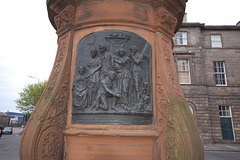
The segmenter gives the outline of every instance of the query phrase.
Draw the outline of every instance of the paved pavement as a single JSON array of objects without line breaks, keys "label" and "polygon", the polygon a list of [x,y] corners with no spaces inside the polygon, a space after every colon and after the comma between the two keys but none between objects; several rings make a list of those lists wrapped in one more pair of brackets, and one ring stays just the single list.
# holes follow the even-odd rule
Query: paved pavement
[{"label": "paved pavement", "polygon": [[[239,160],[240,158],[240,144],[209,144],[204,146],[205,152],[205,160]],[[13,135],[3,135],[0,139],[0,160],[19,160],[18,155],[19,157],[19,146],[21,138],[22,137],[18,134],[23,131],[23,128],[19,127],[17,128],[13,128]]]},{"label": "paved pavement", "polygon": [[19,160],[19,146],[21,138],[22,137],[17,134],[22,131],[22,128],[19,128],[15,129],[14,127],[13,132],[13,134],[11,135],[9,134],[5,135],[4,133],[0,139],[0,160]]},{"label": "paved pavement", "polygon": [[240,152],[228,152],[220,151],[222,152],[216,151],[218,152],[212,151],[214,152],[210,151],[212,152],[208,151],[205,151],[205,160],[240,160]]},{"label": "paved pavement", "polygon": [[239,160],[240,158],[240,144],[209,144],[204,146],[205,154],[205,160]]},{"label": "paved pavement", "polygon": [[228,152],[240,152],[240,144],[209,144],[204,146],[204,150],[210,152],[210,151],[213,152],[213,151],[215,152],[219,151],[217,152],[223,152],[221,151]]}]

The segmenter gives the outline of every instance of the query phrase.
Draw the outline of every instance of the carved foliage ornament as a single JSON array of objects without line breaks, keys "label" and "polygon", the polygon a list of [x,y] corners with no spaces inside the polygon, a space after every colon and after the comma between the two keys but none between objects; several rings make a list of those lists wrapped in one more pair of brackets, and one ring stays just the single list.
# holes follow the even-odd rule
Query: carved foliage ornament
[{"label": "carved foliage ornament", "polygon": [[69,5],[65,8],[59,13],[54,17],[54,21],[56,25],[58,30],[65,26],[66,25],[70,23],[73,23],[74,21],[75,16],[75,12],[76,10],[74,6],[70,5]]},{"label": "carved foliage ornament", "polygon": [[157,27],[161,27],[172,32],[172,30],[173,32],[175,28],[177,23],[177,19],[170,14],[167,10],[161,7],[159,8],[157,8],[155,12],[155,22]]},{"label": "carved foliage ornament", "polygon": [[80,42],[78,46],[76,62],[76,68],[74,82],[72,88],[73,101],[72,102],[72,123],[87,124],[132,125],[148,125],[152,124],[152,73],[151,69],[152,57],[152,52],[151,45],[138,35],[130,32],[115,30],[92,33],[83,38]]}]

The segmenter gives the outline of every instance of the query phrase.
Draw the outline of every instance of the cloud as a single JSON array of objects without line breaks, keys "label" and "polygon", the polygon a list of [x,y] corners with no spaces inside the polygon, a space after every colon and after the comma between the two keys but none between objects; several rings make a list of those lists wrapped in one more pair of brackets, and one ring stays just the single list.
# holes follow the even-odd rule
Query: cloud
[{"label": "cloud", "polygon": [[32,83],[37,83],[37,80],[29,78],[30,74],[32,76],[38,77],[40,81],[47,80],[51,71],[56,53],[57,47],[57,37],[55,32],[48,19],[46,4],[42,1],[37,1],[27,0],[23,1],[15,0],[10,1],[0,1],[0,21],[1,25],[0,36],[0,103],[0,111],[16,111],[14,102],[18,97],[18,95],[27,84]]}]

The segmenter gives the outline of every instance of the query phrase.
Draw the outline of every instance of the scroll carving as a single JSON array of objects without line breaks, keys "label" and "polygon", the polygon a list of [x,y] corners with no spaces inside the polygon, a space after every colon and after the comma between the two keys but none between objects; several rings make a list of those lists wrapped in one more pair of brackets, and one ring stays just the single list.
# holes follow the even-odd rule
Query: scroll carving
[{"label": "scroll carving", "polygon": [[60,38],[59,46],[57,54],[57,57],[55,62],[53,71],[51,76],[50,79],[49,85],[47,87],[48,91],[50,91],[56,83],[56,81],[63,64],[63,60],[67,53],[67,49],[66,49],[68,41],[69,41],[69,37],[67,36],[66,36],[61,39]]},{"label": "scroll carving", "polygon": [[157,82],[156,80],[157,86],[157,105],[159,108],[158,107],[159,121],[159,129],[160,133],[164,133],[164,127],[167,120],[168,122],[168,118],[166,117],[167,113],[167,108],[169,104],[169,100],[167,99],[166,94],[164,91],[165,90],[162,84],[163,80],[163,79],[159,73],[157,76]]},{"label": "scroll carving", "polygon": [[[171,55],[170,51],[168,47],[168,43],[163,39],[162,40],[162,47],[161,56],[163,59],[164,66],[166,66],[167,73],[166,80],[163,74],[162,76],[159,68],[157,70],[156,85],[157,83],[157,102],[158,110],[157,108],[158,114],[158,128],[159,132],[161,135],[158,140],[164,144],[158,144],[161,149],[161,154],[168,159],[175,159],[175,150],[179,150],[180,146],[176,145],[176,141],[183,138],[183,136],[180,132],[176,130],[176,126],[175,126],[178,122],[177,118],[173,118],[171,114],[169,114],[170,110],[172,109],[171,106],[169,98],[167,95],[166,90],[163,84],[167,81],[171,87],[174,94],[177,98],[179,94],[178,89],[175,83],[176,83],[176,78],[174,74],[174,69],[172,63]],[[160,63],[160,59],[157,59],[157,63]]]},{"label": "scroll carving", "polygon": [[38,143],[36,143],[36,148],[39,148],[36,151],[39,159],[47,160],[51,160],[60,159],[63,153],[63,134],[62,130],[64,129],[65,125],[68,98],[69,94],[69,73],[67,73],[60,88],[59,94],[57,94],[50,108],[49,109],[48,114],[40,130],[38,138]]},{"label": "scroll carving", "polygon": [[159,96],[158,97],[157,102],[158,100],[158,105],[163,108],[167,108],[167,107],[169,103],[167,97],[165,96],[164,89],[162,85],[162,80],[160,75],[157,75],[157,91]]},{"label": "scroll carving", "polygon": [[40,139],[40,142],[38,150],[38,159],[45,160],[53,160],[60,159],[62,153],[58,153],[63,151],[63,136],[60,134],[61,132],[62,131],[57,128],[49,128],[51,129],[47,129],[42,135]]},{"label": "scroll carving", "polygon": [[102,32],[98,32],[87,36],[81,40],[78,47],[78,51],[75,76],[72,91],[73,99],[72,106],[73,104],[73,109],[72,113],[75,115],[80,114],[90,114],[94,115],[103,114],[109,115],[113,114],[124,115],[152,115],[152,89],[151,66],[151,47],[149,43],[137,35],[129,32],[119,31],[104,31]]},{"label": "scroll carving", "polygon": [[168,73],[169,81],[173,91],[178,100],[182,101],[181,91],[179,89],[180,87],[175,83],[178,83],[175,72],[175,68],[174,68],[172,56],[171,58],[170,55],[171,54],[167,46],[167,44],[164,44],[163,46],[163,50],[166,64]]}]

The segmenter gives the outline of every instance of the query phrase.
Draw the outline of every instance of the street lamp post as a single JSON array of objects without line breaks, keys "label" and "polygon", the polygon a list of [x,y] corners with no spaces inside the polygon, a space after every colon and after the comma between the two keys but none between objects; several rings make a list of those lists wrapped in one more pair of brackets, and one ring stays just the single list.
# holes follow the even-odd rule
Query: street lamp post
[{"label": "street lamp post", "polygon": [[37,90],[36,101],[35,107],[36,106],[38,98],[38,94],[39,86],[39,78],[31,76],[28,77],[36,79],[38,80]]}]

